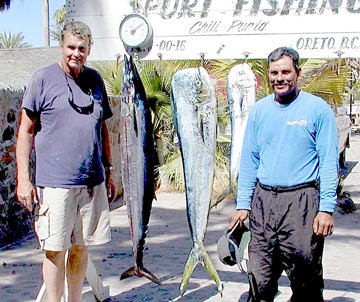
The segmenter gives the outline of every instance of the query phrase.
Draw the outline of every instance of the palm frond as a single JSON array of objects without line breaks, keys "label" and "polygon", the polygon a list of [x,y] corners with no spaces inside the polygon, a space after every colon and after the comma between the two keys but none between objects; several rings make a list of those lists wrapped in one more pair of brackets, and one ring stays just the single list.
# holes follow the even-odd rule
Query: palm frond
[{"label": "palm frond", "polygon": [[121,65],[116,61],[110,60],[104,61],[89,61],[89,65],[99,71],[102,76],[104,80],[106,89],[109,95],[115,96],[119,96],[121,91],[122,76],[122,72]]},{"label": "palm frond", "polygon": [[184,192],[185,188],[185,183],[183,173],[183,169],[182,160],[180,152],[181,151],[177,148],[176,152],[171,153],[167,160],[165,164],[163,164],[160,168],[160,174],[162,175],[162,179],[176,191],[180,192]]},{"label": "palm frond", "polygon": [[336,60],[312,60],[314,62],[309,62],[309,59],[303,66],[308,69],[303,69],[303,73],[302,78],[299,82],[299,87],[304,90],[319,96],[328,102],[331,106],[336,107],[343,103],[344,94],[346,91],[349,84],[349,80],[351,76],[351,70],[343,59],[340,63]]},{"label": "palm frond", "polygon": [[0,0],[0,12],[7,10],[10,8],[11,0]]},{"label": "palm frond", "polygon": [[0,33],[0,49],[8,49],[17,48],[30,47],[31,45],[25,42],[23,42],[24,38],[23,34],[20,31],[20,33],[2,32],[4,33]]},{"label": "palm frond", "polygon": [[[135,61],[149,101],[152,105],[155,142],[160,163],[160,172],[163,180],[175,190],[181,192],[185,190],[182,161],[180,151],[176,141],[176,132],[174,126],[173,115],[170,102],[171,82],[173,76],[178,70],[203,66],[208,72],[215,83],[218,104],[217,111],[219,125],[223,126],[229,123],[226,89],[228,73],[233,66],[244,62],[244,60],[217,60],[200,62],[199,60],[179,61],[159,61]],[[301,61],[302,74],[299,83],[300,88],[320,96],[333,105],[338,104],[344,97],[348,93],[359,87],[360,67],[360,60],[342,60],[338,66],[338,60],[313,60],[307,59]],[[218,192],[228,185],[229,177],[228,171],[230,146],[229,141],[219,139],[217,143],[215,176],[214,183],[214,193]],[[122,78],[122,62],[110,61],[90,63],[103,75],[109,95],[120,95]],[[266,60],[247,60],[256,77],[256,94],[257,100],[273,92],[268,82],[267,72],[268,68]],[[349,82],[352,71],[354,78],[351,88]]]}]

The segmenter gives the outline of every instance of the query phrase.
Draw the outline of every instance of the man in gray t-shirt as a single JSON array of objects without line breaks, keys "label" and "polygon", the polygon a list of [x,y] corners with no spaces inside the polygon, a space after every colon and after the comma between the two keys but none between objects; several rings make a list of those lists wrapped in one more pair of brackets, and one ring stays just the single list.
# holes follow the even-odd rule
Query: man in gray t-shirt
[{"label": "man in gray t-shirt", "polygon": [[[43,276],[46,289],[48,302],[60,302],[63,291],[65,271],[67,276],[69,289],[69,301],[80,301],[87,263],[87,246],[106,243],[111,239],[110,231],[108,199],[113,200],[116,188],[111,175],[111,161],[109,136],[105,120],[112,116],[102,78],[98,72],[84,65],[90,52],[92,40],[90,28],[82,22],[71,22],[66,24],[62,32],[60,49],[61,55],[59,62],[39,70],[33,76],[25,92],[22,103],[22,110],[16,149],[17,169],[17,198],[30,212],[35,204],[35,230],[42,248],[46,252],[43,264]],[[31,182],[29,174],[29,161],[33,140],[35,144],[36,165],[35,186]],[[67,252],[67,261],[64,260]]]}]

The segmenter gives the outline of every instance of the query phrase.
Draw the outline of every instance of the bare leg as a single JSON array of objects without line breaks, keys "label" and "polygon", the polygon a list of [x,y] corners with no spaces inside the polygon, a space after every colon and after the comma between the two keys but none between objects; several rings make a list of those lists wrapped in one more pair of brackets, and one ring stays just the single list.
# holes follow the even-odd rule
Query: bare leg
[{"label": "bare leg", "polygon": [[87,247],[83,246],[74,246],[68,250],[68,254],[67,269],[66,267],[67,275],[67,279],[69,291],[69,302],[81,302],[82,290],[83,285],[86,273],[87,265],[87,258],[88,256],[87,251]]},{"label": "bare leg", "polygon": [[60,302],[63,292],[64,287],[65,269],[65,251],[62,252],[46,251],[45,256],[43,263],[43,274],[44,282],[46,287],[47,301],[50,302]]}]

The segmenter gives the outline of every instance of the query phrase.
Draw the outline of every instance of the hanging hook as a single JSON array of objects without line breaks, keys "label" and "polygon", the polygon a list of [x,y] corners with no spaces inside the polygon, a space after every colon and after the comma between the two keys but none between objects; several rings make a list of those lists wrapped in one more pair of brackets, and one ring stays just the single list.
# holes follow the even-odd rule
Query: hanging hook
[{"label": "hanging hook", "polygon": [[122,55],[119,53],[118,53],[114,56],[116,56],[116,68],[117,72],[119,68],[119,62],[121,58]]},{"label": "hanging hook", "polygon": [[139,5],[138,0],[133,0],[133,12],[134,12],[138,11],[139,7]]},{"label": "hanging hook", "polygon": [[249,55],[250,55],[250,52],[246,51],[241,54],[243,54],[245,59],[245,63],[247,63]]},{"label": "hanging hook", "polygon": [[133,13],[140,13],[142,9],[142,12],[145,16],[146,14],[143,7],[140,5],[139,0],[133,0]]},{"label": "hanging hook", "polygon": [[133,58],[136,63],[139,67],[139,72],[140,74],[143,68],[142,63],[139,57],[139,54],[136,50],[133,54]]},{"label": "hanging hook", "polygon": [[204,66],[204,61],[205,53],[200,53],[200,62],[199,66],[202,67]]},{"label": "hanging hook", "polygon": [[341,59],[342,54],[343,54],[345,53],[339,50],[336,52],[336,53],[338,57],[337,66],[337,75],[340,75],[341,66],[341,62],[342,58]]},{"label": "hanging hook", "polygon": [[163,57],[162,53],[158,53],[159,62],[158,67],[159,75],[163,74],[162,73],[162,55]]},{"label": "hanging hook", "polygon": [[219,48],[216,53],[219,54],[220,54],[220,53],[223,49],[225,46],[223,43]]}]

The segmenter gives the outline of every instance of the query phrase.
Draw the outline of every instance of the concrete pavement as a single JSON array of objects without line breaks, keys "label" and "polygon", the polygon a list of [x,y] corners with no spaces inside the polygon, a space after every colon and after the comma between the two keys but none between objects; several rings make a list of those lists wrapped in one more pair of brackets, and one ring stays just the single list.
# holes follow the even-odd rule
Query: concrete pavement
[{"label": "concrete pavement", "polygon": [[[111,222],[113,239],[111,243],[102,246],[90,248],[89,253],[99,272],[103,284],[110,287],[111,302],[130,302],[147,301],[162,302],[166,301],[203,302],[245,302],[248,288],[246,275],[240,273],[237,267],[224,266],[218,259],[216,252],[216,242],[226,229],[228,220],[233,210],[233,204],[223,204],[210,213],[205,243],[206,248],[217,269],[224,287],[222,299],[217,290],[216,284],[202,266],[197,266],[189,282],[184,297],[179,298],[179,287],[186,259],[191,247],[190,233],[186,217],[185,194],[160,193],[153,205],[144,257],[144,266],[159,278],[164,283],[161,287],[144,278],[133,277],[120,281],[120,274],[134,264],[126,207],[119,208],[111,212]],[[334,234],[326,240],[324,258],[325,298],[327,302],[360,302],[360,167],[358,163],[360,156],[360,135],[352,135],[351,146],[347,151],[347,165],[351,171],[344,181],[343,191],[347,191],[357,206],[357,211],[343,215],[338,210],[334,216],[336,224]],[[30,237],[0,251],[0,301],[11,302],[23,302],[34,301],[41,286],[41,265],[43,254],[39,249],[35,238]],[[280,295],[276,298],[276,302],[286,302],[291,294],[287,278],[284,274],[279,281]],[[84,302],[96,301],[89,285],[85,284],[83,298]]]}]

